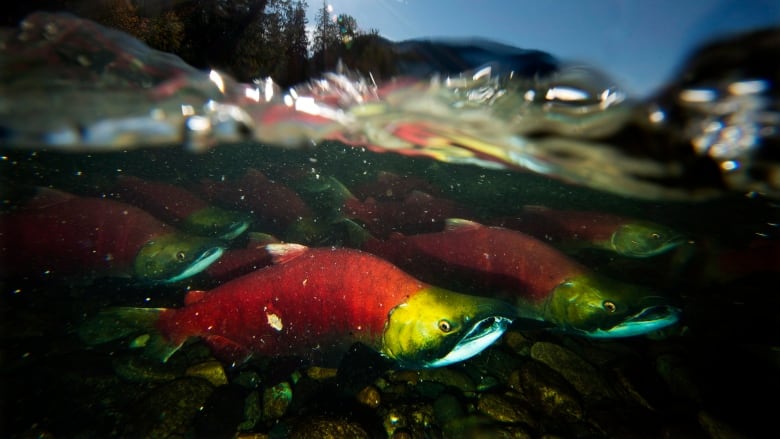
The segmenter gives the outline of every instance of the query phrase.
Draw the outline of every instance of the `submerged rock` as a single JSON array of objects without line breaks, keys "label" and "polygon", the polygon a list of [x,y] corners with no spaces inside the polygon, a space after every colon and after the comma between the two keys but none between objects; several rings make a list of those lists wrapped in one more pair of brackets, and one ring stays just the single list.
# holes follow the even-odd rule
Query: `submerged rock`
[{"label": "submerged rock", "polygon": [[612,398],[613,394],[610,385],[594,366],[584,360],[573,352],[553,343],[545,342],[537,342],[532,347],[530,352],[532,358],[543,363],[560,374],[586,399],[590,402]]},{"label": "submerged rock", "polygon": [[115,359],[112,363],[115,373],[120,377],[129,381],[144,383],[161,382],[170,381],[182,375],[181,372],[167,365],[136,356],[122,356]]},{"label": "submerged rock", "polygon": [[263,393],[263,419],[267,421],[277,419],[283,416],[287,410],[293,398],[293,391],[291,385],[287,382],[282,382],[265,389]]},{"label": "submerged rock", "polygon": [[185,377],[175,380],[154,389],[144,398],[136,402],[131,409],[132,415],[125,427],[124,436],[131,437],[164,438],[174,436],[184,436],[192,431],[192,422],[215,389],[206,379]]},{"label": "submerged rock", "polygon": [[332,439],[351,438],[358,439],[370,437],[368,433],[357,423],[341,419],[321,418],[314,418],[312,419],[304,419],[293,428],[290,435],[290,439]]},{"label": "submerged rock", "polygon": [[534,407],[548,417],[567,422],[574,422],[582,419],[584,413],[581,400],[575,389],[559,374],[545,365],[535,361],[529,361],[522,364],[509,376],[508,386],[517,391]]},{"label": "submerged rock", "polygon": [[516,424],[521,423],[533,429],[537,429],[537,422],[533,413],[527,402],[524,401],[519,395],[511,393],[498,394],[496,393],[486,393],[479,396],[476,409],[480,412],[501,423],[505,423]]},{"label": "submerged rock", "polygon": [[185,372],[186,376],[200,377],[205,379],[215,386],[219,386],[228,384],[228,380],[224,368],[220,362],[216,361],[207,361],[209,362],[200,363],[189,367]]},{"label": "submerged rock", "polygon": [[385,431],[389,437],[399,434],[407,434],[411,437],[415,438],[420,437],[427,437],[432,434],[439,433],[439,428],[434,415],[433,407],[429,404],[408,401],[386,406],[380,407],[379,411]]},{"label": "submerged rock", "polygon": [[374,386],[368,386],[359,391],[356,397],[358,402],[371,408],[376,408],[380,405],[381,401],[381,394],[379,390]]}]

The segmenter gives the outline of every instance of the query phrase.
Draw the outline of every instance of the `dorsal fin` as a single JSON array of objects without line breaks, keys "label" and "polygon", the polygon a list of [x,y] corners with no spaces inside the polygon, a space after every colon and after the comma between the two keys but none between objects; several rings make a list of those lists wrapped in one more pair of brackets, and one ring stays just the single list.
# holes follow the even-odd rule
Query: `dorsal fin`
[{"label": "dorsal fin", "polygon": [[42,186],[37,188],[36,193],[30,200],[25,203],[24,207],[31,209],[42,209],[54,205],[65,202],[74,198],[76,198],[76,195],[60,190]]},{"label": "dorsal fin", "polygon": [[435,197],[423,191],[415,189],[416,190],[411,191],[408,195],[404,200],[404,202],[409,203],[424,203],[431,202]]},{"label": "dorsal fin", "polygon": [[339,200],[343,201],[349,199],[357,199],[347,187],[340,181],[334,177],[332,175],[326,179],[326,185],[336,197]]},{"label": "dorsal fin", "polygon": [[521,208],[524,212],[533,213],[543,213],[551,211],[551,209],[545,206],[541,205],[525,205]]},{"label": "dorsal fin", "polygon": [[282,242],[277,238],[270,234],[259,232],[249,232],[249,241],[246,248],[260,248],[265,246],[269,244],[274,244]]},{"label": "dorsal fin", "polygon": [[376,181],[382,183],[390,183],[398,181],[404,179],[401,175],[388,171],[380,170],[377,174]]},{"label": "dorsal fin", "polygon": [[445,231],[451,231],[468,230],[480,228],[484,226],[476,222],[470,220],[457,218],[449,218],[445,220]]},{"label": "dorsal fin", "polygon": [[184,305],[186,306],[191,305],[200,301],[205,298],[208,293],[207,291],[197,290],[192,290],[187,293],[184,298]]},{"label": "dorsal fin", "polygon": [[265,245],[265,248],[272,257],[274,264],[282,264],[290,261],[305,253],[309,248],[305,245],[290,243],[277,243]]},{"label": "dorsal fin", "polygon": [[259,170],[254,168],[249,167],[246,171],[243,178],[250,178],[254,181],[265,182],[269,182],[270,180],[264,173]]}]

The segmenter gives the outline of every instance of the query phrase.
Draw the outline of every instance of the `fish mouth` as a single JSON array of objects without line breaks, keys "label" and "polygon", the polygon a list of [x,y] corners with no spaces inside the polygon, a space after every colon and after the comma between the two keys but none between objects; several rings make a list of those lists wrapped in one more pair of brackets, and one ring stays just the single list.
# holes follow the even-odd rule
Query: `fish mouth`
[{"label": "fish mouth", "polygon": [[464,361],[478,354],[501,337],[513,321],[507,317],[499,316],[491,316],[478,321],[472,325],[471,329],[456,343],[447,355],[432,361],[426,363],[424,367],[431,368],[441,367]]},{"label": "fish mouth", "polygon": [[420,369],[440,367],[459,362],[478,354],[503,335],[517,314],[514,307],[504,302],[484,297],[466,295],[435,287],[427,286],[412,295],[392,309],[388,314],[381,342],[381,352],[404,369]]},{"label": "fish mouth", "polygon": [[215,246],[207,249],[200,254],[198,258],[188,265],[178,274],[164,280],[165,283],[174,283],[193,276],[203,271],[222,256],[225,250],[223,247]]},{"label": "fish mouth", "polygon": [[628,317],[621,322],[608,329],[598,329],[594,331],[587,332],[587,336],[594,338],[612,338],[631,337],[646,334],[663,328],[669,326],[678,322],[682,311],[678,308],[670,305],[655,305],[643,308],[638,312]]}]

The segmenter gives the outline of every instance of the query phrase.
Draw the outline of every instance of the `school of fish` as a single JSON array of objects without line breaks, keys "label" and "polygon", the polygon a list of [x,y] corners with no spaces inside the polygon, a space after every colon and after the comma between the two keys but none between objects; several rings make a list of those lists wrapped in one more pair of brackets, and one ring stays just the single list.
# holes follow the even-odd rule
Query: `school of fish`
[{"label": "school of fish", "polygon": [[[645,335],[677,323],[682,313],[671,298],[638,284],[634,285],[598,274],[576,260],[576,250],[589,248],[629,258],[650,258],[673,251],[687,242],[682,235],[660,224],[598,212],[570,212],[530,206],[518,216],[485,218],[441,194],[425,179],[380,172],[374,179],[349,188],[334,178],[319,179],[319,186],[302,183],[295,188],[250,167],[242,175],[221,181],[203,180],[184,183],[121,175],[106,196],[70,193],[39,187],[31,197],[0,217],[4,277],[44,277],[52,279],[123,277],[140,285],[201,283],[207,291],[189,290],[180,308],[108,308],[87,319],[79,331],[84,343],[95,345],[126,337],[148,357],[166,362],[185,342],[200,340],[227,364],[240,364],[255,356],[294,355],[317,364],[335,364],[354,343],[362,343],[405,369],[440,367],[468,359],[491,345],[512,325],[521,330],[530,321],[529,329],[562,331],[594,339]],[[308,204],[311,193],[329,200],[328,212]],[[328,234],[336,244],[323,245]]]}]

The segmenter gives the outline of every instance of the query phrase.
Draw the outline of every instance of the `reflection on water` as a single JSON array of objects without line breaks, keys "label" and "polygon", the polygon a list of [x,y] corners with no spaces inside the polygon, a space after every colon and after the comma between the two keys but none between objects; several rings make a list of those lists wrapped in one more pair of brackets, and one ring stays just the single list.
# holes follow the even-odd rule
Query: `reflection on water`
[{"label": "reflection on water", "polygon": [[[777,150],[777,31],[767,31],[712,45],[692,59],[676,81],[649,102],[635,102],[601,73],[522,52],[512,62],[555,68],[540,76],[514,74],[500,63],[450,76],[408,77],[377,84],[353,73],[335,73],[283,92],[271,82],[241,85],[218,73],[205,74],[122,35],[68,17],[37,15],[4,39],[3,76],[0,244],[2,287],[2,432],[9,436],[404,437],[544,436],[581,437],[756,437],[771,427],[776,407],[765,401],[779,390],[774,280],[780,268]],[[425,283],[469,295],[463,300],[437,289],[420,294],[397,291],[401,284],[417,292],[421,285],[392,270],[370,276],[366,264],[331,258],[300,275],[284,267],[307,267],[306,253],[277,254],[294,242],[342,255],[346,247],[381,255]],[[426,355],[420,364],[446,367],[404,369],[386,360],[389,345]],[[163,308],[208,309],[184,320],[158,320]],[[200,331],[178,349],[178,328]],[[394,316],[393,333],[380,340],[387,316]],[[271,299],[258,306],[256,292],[266,288]],[[286,346],[267,349],[281,332]],[[504,332],[509,307],[515,324]],[[396,295],[413,298],[396,308]],[[165,363],[148,357],[164,353]]]},{"label": "reflection on water", "polygon": [[[710,197],[724,190],[761,192],[775,197],[778,185],[777,150],[776,31],[763,31],[702,50],[681,73],[681,83],[669,85],[668,92],[645,103],[631,101],[610,79],[592,69],[566,65],[541,52],[518,50],[470,71],[439,76],[401,77],[376,84],[371,76],[335,72],[283,92],[271,80],[242,85],[221,74],[199,72],[172,55],[152,50],[129,36],[71,16],[33,14],[14,32],[8,33],[4,45],[3,92],[8,98],[2,110],[4,143],[20,147],[47,147],[75,151],[84,151],[184,144],[197,151],[221,143],[254,140],[283,147],[299,147],[329,139],[377,150],[432,157],[440,161],[527,170],[604,191],[651,199],[696,199]],[[411,51],[433,51],[431,42],[400,44],[398,58]],[[721,55],[729,57],[723,63],[710,61]],[[747,44],[754,51],[738,52]]]}]

